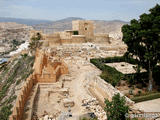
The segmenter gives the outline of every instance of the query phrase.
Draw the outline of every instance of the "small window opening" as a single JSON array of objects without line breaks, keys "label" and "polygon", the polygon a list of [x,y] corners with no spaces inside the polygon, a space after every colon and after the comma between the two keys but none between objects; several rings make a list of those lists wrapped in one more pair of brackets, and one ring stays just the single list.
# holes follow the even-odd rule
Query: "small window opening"
[{"label": "small window opening", "polygon": [[73,35],[79,35],[79,32],[77,31],[73,31]]}]

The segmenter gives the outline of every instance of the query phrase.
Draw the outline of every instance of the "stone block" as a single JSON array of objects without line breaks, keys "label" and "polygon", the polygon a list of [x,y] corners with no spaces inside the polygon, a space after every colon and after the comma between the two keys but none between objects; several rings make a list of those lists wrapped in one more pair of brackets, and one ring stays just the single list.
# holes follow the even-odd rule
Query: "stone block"
[{"label": "stone block", "polygon": [[69,99],[64,99],[63,101],[64,107],[74,107],[75,104],[73,100]]}]

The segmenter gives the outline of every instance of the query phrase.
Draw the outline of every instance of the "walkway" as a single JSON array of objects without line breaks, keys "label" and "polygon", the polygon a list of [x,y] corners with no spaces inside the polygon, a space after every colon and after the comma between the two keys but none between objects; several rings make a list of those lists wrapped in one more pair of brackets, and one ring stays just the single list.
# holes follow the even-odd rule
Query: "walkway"
[{"label": "walkway", "polygon": [[140,108],[142,110],[144,110],[144,112],[160,112],[160,98],[158,99],[152,100],[138,103],[135,104],[135,107]]}]

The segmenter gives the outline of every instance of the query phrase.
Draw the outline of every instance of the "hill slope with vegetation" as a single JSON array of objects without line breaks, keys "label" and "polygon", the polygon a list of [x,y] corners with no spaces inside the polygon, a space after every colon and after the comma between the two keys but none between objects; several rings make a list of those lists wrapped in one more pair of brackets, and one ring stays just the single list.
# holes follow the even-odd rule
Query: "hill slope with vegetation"
[{"label": "hill slope with vegetation", "polygon": [[12,60],[7,63],[0,65],[0,119],[3,120],[7,120],[9,116],[11,113],[13,105],[15,105],[15,101],[17,96],[20,91],[23,84],[26,79],[33,71],[32,66],[33,68],[34,58],[33,56],[29,56],[26,54],[20,56],[19,57]]}]

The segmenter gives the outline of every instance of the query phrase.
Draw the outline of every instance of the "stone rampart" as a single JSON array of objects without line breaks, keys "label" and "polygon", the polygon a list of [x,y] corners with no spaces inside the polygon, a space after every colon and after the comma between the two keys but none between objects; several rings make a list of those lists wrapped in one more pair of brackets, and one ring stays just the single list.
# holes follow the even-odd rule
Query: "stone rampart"
[{"label": "stone rampart", "polygon": [[9,118],[9,120],[22,120],[24,109],[26,103],[29,95],[31,91],[33,86],[36,84],[35,80],[34,73],[28,77],[24,85],[23,86],[19,95],[17,98],[15,106],[14,106],[12,114]]},{"label": "stone rampart", "polygon": [[[39,50],[37,50],[36,55],[36,59],[34,65],[34,70],[33,74],[28,77],[24,85],[23,86],[19,95],[17,98],[16,103],[13,109],[13,112],[9,118],[9,120],[22,120],[22,116],[23,118],[25,104],[26,104],[31,91],[34,85],[38,83],[52,83],[57,82],[59,77],[63,74],[67,74],[68,73],[68,69],[66,64],[62,61],[58,62],[55,62],[55,63],[48,60],[49,57],[43,52]],[[53,69],[51,70],[47,70],[48,68],[47,68],[48,66],[53,67],[48,69]]]},{"label": "stone rampart", "polygon": [[44,44],[45,46],[49,46],[60,45],[61,44],[61,40],[60,35],[59,33],[53,33],[55,34],[45,35],[45,39]]}]

